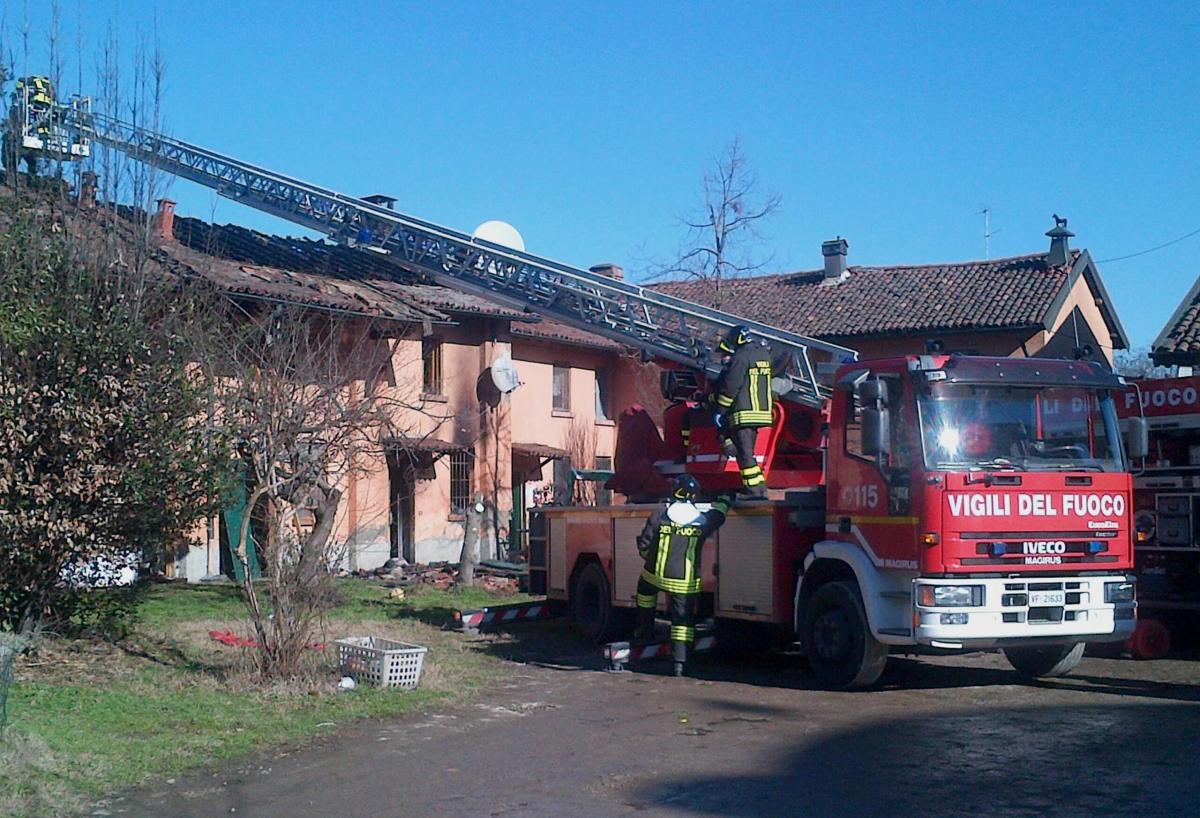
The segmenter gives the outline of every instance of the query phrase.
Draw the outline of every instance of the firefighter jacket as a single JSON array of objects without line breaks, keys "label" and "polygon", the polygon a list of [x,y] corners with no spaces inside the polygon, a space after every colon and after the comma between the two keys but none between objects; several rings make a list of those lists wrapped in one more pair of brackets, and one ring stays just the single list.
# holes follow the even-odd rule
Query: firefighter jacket
[{"label": "firefighter jacket", "polygon": [[19,95],[23,94],[27,87],[33,89],[29,97],[29,102],[36,107],[41,106],[48,107],[54,102],[52,85],[47,77],[33,76],[28,78],[18,79],[15,85],[15,92]]},{"label": "firefighter jacket", "polygon": [[772,372],[769,349],[764,343],[752,341],[739,346],[717,380],[713,401],[726,414],[732,427],[757,427],[770,426],[773,420],[772,413],[773,394],[771,386]]},{"label": "firefighter jacket", "polygon": [[658,589],[673,594],[693,594],[701,592],[700,555],[704,543],[724,522],[730,506],[729,498],[722,497],[713,503],[708,512],[699,512],[692,503],[675,502],[664,505],[653,513],[637,539],[638,552],[646,560],[641,577]]}]

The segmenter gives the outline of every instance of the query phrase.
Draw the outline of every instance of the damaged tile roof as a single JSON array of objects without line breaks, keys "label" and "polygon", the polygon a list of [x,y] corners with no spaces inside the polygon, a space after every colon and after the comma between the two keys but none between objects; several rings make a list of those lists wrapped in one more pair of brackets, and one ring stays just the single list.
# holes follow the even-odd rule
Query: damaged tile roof
[{"label": "damaged tile roof", "polygon": [[175,216],[173,226],[174,243],[164,243],[162,251],[229,292],[362,313],[400,321],[447,321],[450,313],[488,316],[517,321],[537,320],[523,312],[495,304],[483,298],[431,284],[387,260],[359,250],[320,240],[269,235],[235,225],[214,225],[195,218]]},{"label": "damaged tile roof", "polygon": [[822,270],[724,280],[717,291],[712,283],[698,280],[665,282],[654,287],[675,296],[710,305],[791,331],[832,340],[935,331],[1030,328],[1041,325],[1070,276],[1070,265],[1048,265],[1046,253],[988,260],[913,266],[851,266],[844,277],[827,281]]},{"label": "damaged tile roof", "polygon": [[1155,364],[1161,366],[1181,365],[1190,366],[1200,365],[1200,277],[1189,290],[1164,327],[1152,344],[1151,356]]},{"label": "damaged tile roof", "polygon": [[164,244],[163,251],[229,292],[362,313],[399,321],[447,321],[454,315],[474,315],[508,319],[515,335],[602,349],[622,349],[619,343],[469,294],[431,283],[372,253],[320,240],[269,235],[235,225],[214,225],[195,218],[175,216],[172,233],[177,242]]}]

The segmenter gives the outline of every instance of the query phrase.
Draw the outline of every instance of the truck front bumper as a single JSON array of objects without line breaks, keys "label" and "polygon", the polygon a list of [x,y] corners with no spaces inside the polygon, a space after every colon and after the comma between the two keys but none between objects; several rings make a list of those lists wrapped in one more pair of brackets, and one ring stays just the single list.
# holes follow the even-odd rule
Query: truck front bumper
[{"label": "truck front bumper", "polygon": [[[914,582],[914,636],[916,644],[947,648],[981,648],[1015,646],[1024,643],[1044,643],[1049,640],[1106,642],[1123,641],[1132,633],[1136,623],[1136,602],[1132,593],[1133,577],[1120,575],[1079,577],[1065,576],[1050,577],[933,579],[917,578]],[[937,586],[972,589],[952,593],[975,604],[954,605],[937,604],[937,600],[952,596],[932,593]]]}]

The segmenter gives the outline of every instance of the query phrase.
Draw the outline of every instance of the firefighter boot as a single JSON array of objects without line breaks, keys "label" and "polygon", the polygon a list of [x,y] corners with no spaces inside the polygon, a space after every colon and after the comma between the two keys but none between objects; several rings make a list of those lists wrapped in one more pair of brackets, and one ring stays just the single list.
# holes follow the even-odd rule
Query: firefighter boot
[{"label": "firefighter boot", "polygon": [[654,635],[654,608],[649,608],[639,607],[637,610],[637,624],[633,636],[634,641],[653,641]]},{"label": "firefighter boot", "polygon": [[752,500],[767,500],[769,496],[767,487],[764,482],[759,484],[752,486],[744,486],[739,492],[739,496]]},{"label": "firefighter boot", "polygon": [[677,639],[672,639],[673,675],[676,677],[681,677],[685,675],[685,667],[687,659],[688,647],[688,641]]}]

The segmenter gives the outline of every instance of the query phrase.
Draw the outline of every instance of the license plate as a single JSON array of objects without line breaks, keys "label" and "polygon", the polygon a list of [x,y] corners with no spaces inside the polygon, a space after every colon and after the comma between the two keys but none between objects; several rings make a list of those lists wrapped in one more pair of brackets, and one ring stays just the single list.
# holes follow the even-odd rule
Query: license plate
[{"label": "license plate", "polygon": [[1065,592],[1061,591],[1031,591],[1029,594],[1029,607],[1038,607],[1063,606],[1065,602]]}]

